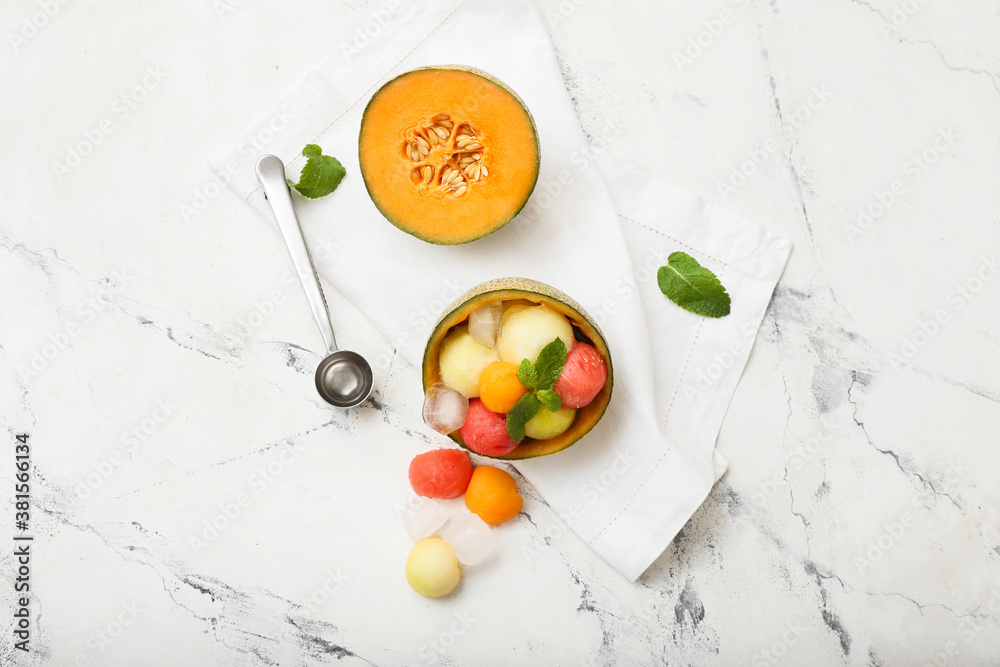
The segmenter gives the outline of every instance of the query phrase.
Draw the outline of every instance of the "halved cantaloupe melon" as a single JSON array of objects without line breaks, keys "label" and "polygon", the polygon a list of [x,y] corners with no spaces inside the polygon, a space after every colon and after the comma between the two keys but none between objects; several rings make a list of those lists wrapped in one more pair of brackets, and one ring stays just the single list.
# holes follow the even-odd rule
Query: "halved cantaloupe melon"
[{"label": "halved cantaloupe melon", "polygon": [[[469,290],[446,309],[432,331],[425,349],[422,364],[422,380],[424,391],[440,381],[439,356],[442,342],[452,329],[465,323],[472,312],[483,306],[498,301],[543,304],[570,318],[576,338],[594,346],[606,363],[607,379],[604,386],[591,403],[579,409],[571,426],[561,435],[545,440],[524,439],[512,452],[500,458],[511,460],[531,458],[551,454],[566,449],[588,433],[604,415],[610,401],[613,387],[613,372],[609,348],[597,324],[578,303],[562,292],[544,283],[524,278],[502,278],[484,282]],[[456,431],[448,436],[464,448],[460,433]]]},{"label": "halved cantaloupe melon", "polygon": [[462,66],[437,66],[412,70],[390,80],[375,93],[364,111],[359,138],[359,160],[363,180],[376,207],[395,227],[434,244],[462,244],[484,237],[508,223],[521,210],[533,190],[539,171],[539,147],[534,123],[522,100],[502,82],[482,71]]}]

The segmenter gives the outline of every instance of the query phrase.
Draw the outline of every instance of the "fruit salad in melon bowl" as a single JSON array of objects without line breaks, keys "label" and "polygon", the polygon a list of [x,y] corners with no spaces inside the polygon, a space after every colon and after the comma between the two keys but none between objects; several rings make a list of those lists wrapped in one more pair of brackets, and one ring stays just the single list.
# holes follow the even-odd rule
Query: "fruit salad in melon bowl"
[{"label": "fruit salad in melon bowl", "polygon": [[483,456],[512,460],[538,457],[562,451],[584,437],[601,419],[609,403],[613,386],[612,364],[607,344],[596,322],[571,297],[541,282],[523,278],[499,278],[473,287],[446,309],[430,335],[423,357],[422,376],[425,395],[423,414],[425,422],[463,447]]}]

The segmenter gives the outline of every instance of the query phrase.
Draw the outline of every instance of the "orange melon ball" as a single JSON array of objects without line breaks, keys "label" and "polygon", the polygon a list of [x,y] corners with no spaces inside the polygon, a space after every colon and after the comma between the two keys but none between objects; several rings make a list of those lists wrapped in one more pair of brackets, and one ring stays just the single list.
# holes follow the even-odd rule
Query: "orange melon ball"
[{"label": "orange melon ball", "polygon": [[485,406],[493,412],[507,414],[527,391],[517,376],[517,368],[515,364],[503,361],[494,361],[487,365],[480,374],[479,383],[479,396]]}]

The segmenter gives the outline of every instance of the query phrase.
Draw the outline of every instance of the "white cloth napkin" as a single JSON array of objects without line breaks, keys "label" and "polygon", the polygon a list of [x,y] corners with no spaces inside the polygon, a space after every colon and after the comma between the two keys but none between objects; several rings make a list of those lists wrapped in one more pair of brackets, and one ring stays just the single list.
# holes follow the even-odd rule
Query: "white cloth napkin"
[{"label": "white cloth napkin", "polygon": [[[252,162],[263,152],[274,152],[286,162],[288,174],[295,179],[305,159],[297,154],[306,143],[316,143],[343,162],[349,175],[331,197],[296,205],[308,241],[334,237],[340,245],[325,262],[316,257],[318,270],[364,313],[408,361],[418,366],[433,321],[453,298],[482,280],[521,275],[548,283],[575,298],[600,322],[612,352],[615,380],[612,402],[602,422],[584,439],[564,452],[515,465],[570,527],[606,561],[633,581],[655,560],[699,506],[728,464],[714,448],[718,432],[773,290],[790,253],[790,242],[746,220],[590,149],[574,115],[546,30],[534,9],[524,0],[465,0],[444,8],[420,2],[401,2],[365,45],[349,45],[304,81],[226,155],[213,162],[213,168],[268,221],[272,219],[252,171]],[[517,91],[535,117],[542,147],[541,172],[532,199],[516,220],[488,238],[455,248],[429,245],[396,229],[381,216],[367,196],[357,164],[357,140],[362,109],[378,86],[400,72],[429,64],[467,64],[492,73]],[[720,319],[705,319],[678,308],[657,289],[656,271],[675,250],[686,251],[717,274],[732,296],[732,314]]]}]

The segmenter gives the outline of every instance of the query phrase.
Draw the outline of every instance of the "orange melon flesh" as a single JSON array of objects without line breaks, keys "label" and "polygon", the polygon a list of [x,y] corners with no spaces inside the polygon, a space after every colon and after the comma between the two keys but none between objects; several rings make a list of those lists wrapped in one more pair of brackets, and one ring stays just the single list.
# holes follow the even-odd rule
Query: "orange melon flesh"
[{"label": "orange melon flesh", "polygon": [[[437,67],[409,71],[386,83],[373,97],[364,112],[359,139],[359,159],[364,182],[375,205],[389,221],[404,231],[431,243],[444,244],[466,243],[492,233],[514,218],[526,202],[537,180],[539,165],[539,150],[534,124],[528,111],[513,91],[486,73],[469,68]],[[414,128],[425,128],[444,113],[458,127],[464,124],[475,129],[482,146],[480,161],[489,173],[478,180],[470,180],[466,191],[459,196],[443,195],[435,188],[420,188],[414,182],[413,169],[418,165],[406,152],[407,140]],[[454,145],[457,131],[448,140],[452,147],[434,146],[427,162],[435,168],[435,182],[441,179],[441,166],[452,156],[459,157]]]},{"label": "orange melon flesh", "polygon": [[[544,304],[568,317],[575,329],[579,330],[597,350],[607,365],[608,376],[604,386],[591,403],[578,409],[573,424],[561,435],[545,440],[526,438],[510,453],[500,458],[510,460],[519,460],[552,454],[566,449],[588,433],[599,421],[608,407],[613,387],[613,371],[609,348],[598,326],[579,304],[560,291],[540,282],[522,278],[503,278],[486,282],[471,289],[447,309],[431,333],[424,354],[422,366],[422,379],[424,391],[440,380],[439,357],[441,343],[451,328],[464,322],[470,313],[480,307],[496,301],[519,301],[523,303]],[[461,446],[465,446],[458,431],[448,436]]]}]

